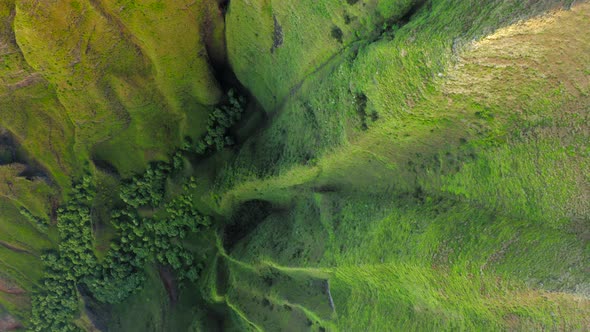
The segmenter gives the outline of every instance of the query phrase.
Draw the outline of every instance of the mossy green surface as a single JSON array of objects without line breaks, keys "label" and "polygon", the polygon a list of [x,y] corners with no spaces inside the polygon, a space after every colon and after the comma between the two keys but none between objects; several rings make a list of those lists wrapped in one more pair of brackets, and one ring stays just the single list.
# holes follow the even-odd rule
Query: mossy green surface
[{"label": "mossy green surface", "polygon": [[[469,39],[489,33],[493,29],[556,4],[547,1],[528,8],[517,3],[486,3],[477,8],[465,3],[436,1],[418,11],[406,25],[376,41],[345,50],[300,83],[285,78],[268,85],[270,92],[258,85],[276,77],[261,67],[248,67],[246,83],[272,114],[272,123],[245,145],[219,179],[218,192],[210,202],[223,214],[230,214],[245,201],[269,200],[274,207],[253,232],[230,248],[225,301],[253,329],[273,330],[291,320],[276,304],[307,308],[298,322],[307,322],[309,330],[429,330],[584,329],[588,324],[588,243],[587,239],[588,189],[587,119],[588,115],[587,41],[579,38],[589,15],[585,4],[552,17],[518,24],[471,45]],[[285,278],[294,289],[283,292],[281,272],[265,280],[264,264],[327,272],[335,309],[332,316],[310,306],[306,299],[289,302],[300,293],[293,279]],[[331,303],[326,288],[318,287],[309,296],[312,305]],[[278,106],[263,101],[292,88],[289,96]],[[238,50],[233,50],[236,62],[248,62]],[[246,277],[243,266],[252,266],[254,277]],[[257,39],[241,44],[246,54]],[[303,57],[287,57],[290,61],[305,64]],[[277,62],[272,69],[289,72]],[[567,46],[559,47],[560,40],[569,40]],[[309,286],[317,277],[308,275]]]},{"label": "mossy green surface", "polygon": [[[187,135],[197,142],[205,131],[208,112],[223,97],[219,69],[226,59],[224,33],[227,40],[227,62],[253,98],[243,123],[232,129],[240,144],[210,156],[185,156],[183,175],[166,181],[165,201],[179,192],[181,177],[197,177],[194,206],[215,218],[216,227],[186,240],[183,247],[208,258],[200,281],[179,287],[160,267],[148,266],[145,287],[117,306],[98,306],[80,289],[80,315],[74,323],[86,330],[131,331],[223,331],[545,330],[583,330],[590,326],[589,232],[590,204],[589,96],[590,8],[585,2],[568,11],[551,11],[572,5],[573,1],[541,1],[533,2],[434,0],[300,1],[232,0],[224,19],[217,1],[22,1],[0,0],[1,39],[0,135],[13,135],[22,160],[0,166],[0,281],[20,288],[27,293],[13,294],[0,290],[0,305],[27,325],[29,293],[42,275],[39,253],[56,247],[55,225],[42,232],[18,212],[21,208],[54,224],[55,211],[70,190],[71,180],[92,172],[98,192],[91,206],[95,254],[101,261],[116,233],[110,222],[110,212],[120,201],[118,185],[156,160],[167,160]],[[162,211],[141,209],[141,216],[156,216]]]},{"label": "mossy green surface", "polygon": [[[1,255],[4,263],[2,279],[24,283],[27,294],[42,273],[39,257],[42,251],[56,246],[55,211],[69,191],[72,182],[87,172],[106,172],[110,182],[142,172],[150,161],[165,160],[180,145],[184,136],[200,137],[206,128],[206,120],[211,104],[217,103],[222,92],[213,74],[210,61],[224,61],[224,41],[218,37],[224,32],[224,23],[215,1],[200,1],[196,6],[179,1],[163,3],[155,1],[121,10],[126,4],[119,1],[72,1],[38,2],[5,0],[0,2],[1,77],[0,92],[0,134],[14,138],[14,148],[23,158],[14,163],[0,165],[2,208],[0,214],[7,235],[16,229],[26,233],[33,229],[40,238],[28,237],[17,240],[23,243],[45,246],[26,254],[7,251]],[[3,302],[19,318],[26,322],[28,294],[15,296],[2,293]],[[18,209],[26,209],[32,216],[51,221],[49,230],[37,231],[34,225],[25,225]],[[103,218],[95,225],[96,246],[109,245],[110,227]],[[98,206],[97,216],[108,214],[114,197],[111,191]],[[11,245],[16,240],[6,239]]]},{"label": "mossy green surface", "polygon": [[363,39],[372,38],[387,20],[395,21],[404,16],[417,1],[404,0],[380,1],[369,1],[352,5],[344,1],[320,1],[307,0],[298,2],[284,1],[235,1],[231,6],[227,18],[227,39],[229,60],[238,77],[245,86],[249,88],[268,112],[273,112],[284,103],[305,78],[317,71],[339,55],[339,53]]},{"label": "mossy green surface", "polygon": [[[78,168],[94,158],[111,163],[125,176],[142,170],[148,161],[165,158],[174,147],[179,145],[184,135],[203,131],[208,108],[198,105],[210,105],[219,101],[221,91],[212,73],[207,52],[209,46],[214,56],[223,56],[218,42],[207,45],[205,39],[223,29],[223,21],[214,11],[213,2],[204,1],[192,7],[180,2],[135,4],[118,1],[73,2],[69,1],[39,4],[17,1],[12,5],[16,42],[26,61],[33,69],[35,77],[47,80],[53,87],[61,108],[60,116],[66,118],[59,125],[75,127],[75,137],[70,137],[68,143],[74,146]],[[200,121],[191,120],[188,127],[184,120],[195,116],[187,113],[199,113]]]}]

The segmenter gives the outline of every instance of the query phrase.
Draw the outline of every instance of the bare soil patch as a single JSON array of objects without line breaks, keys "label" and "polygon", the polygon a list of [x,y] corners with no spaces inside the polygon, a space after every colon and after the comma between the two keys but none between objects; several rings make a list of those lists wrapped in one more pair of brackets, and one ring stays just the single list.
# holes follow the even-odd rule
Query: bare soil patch
[{"label": "bare soil patch", "polygon": [[5,316],[0,316],[0,332],[5,332],[18,330],[23,328],[22,324],[13,317],[9,315],[3,315]]},{"label": "bare soil patch", "polygon": [[158,270],[160,278],[165,288],[169,298],[171,306],[175,306],[178,301],[178,292],[176,282],[174,276],[170,270],[166,267],[160,267]]}]

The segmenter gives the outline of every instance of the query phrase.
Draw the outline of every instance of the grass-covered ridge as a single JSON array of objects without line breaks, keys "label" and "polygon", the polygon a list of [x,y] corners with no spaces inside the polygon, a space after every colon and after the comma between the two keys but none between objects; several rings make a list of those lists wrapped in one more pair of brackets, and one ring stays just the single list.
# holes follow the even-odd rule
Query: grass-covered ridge
[{"label": "grass-covered ridge", "polygon": [[[588,28],[588,4],[580,4],[572,9],[513,25],[477,42],[470,42],[494,28],[554,3],[546,2],[527,8],[515,3],[486,3],[475,6],[435,0],[416,12],[406,25],[370,43],[343,52],[298,85],[284,79],[269,85],[271,91],[258,90],[257,83],[276,79],[261,68],[249,68],[263,76],[258,80],[245,72],[262,104],[269,94],[280,93],[282,83],[294,88],[283,104],[267,109],[275,113],[265,131],[245,144],[232,166],[228,166],[219,181],[218,192],[210,201],[224,215],[248,201],[267,201],[272,206],[263,222],[228,254],[251,265],[271,261],[284,266],[327,269],[334,274],[329,279],[335,309],[331,316],[309,309],[305,298],[293,303],[298,290],[283,292],[279,274],[266,284],[263,270],[256,273],[258,278],[244,280],[242,268],[229,263],[229,277],[224,299],[248,325],[268,331],[293,321],[294,311],[276,309],[287,301],[292,308],[300,304],[312,329],[381,330],[389,328],[417,330],[562,328],[583,329],[588,326],[588,226],[588,41],[583,32]],[[309,293],[331,303],[325,287],[318,287]],[[283,55],[289,60],[306,64],[302,57]],[[235,54],[235,62],[250,61]],[[561,308],[561,319],[555,318],[557,307]],[[275,64],[272,70],[289,71]],[[276,53],[266,53],[269,58],[281,57]]]},{"label": "grass-covered ridge", "polygon": [[2,63],[0,89],[0,328],[46,331],[222,331],[544,330],[586,330],[590,325],[590,237],[590,161],[588,116],[590,109],[590,4],[583,2],[548,0],[532,2],[433,0],[284,1],[280,0],[186,1],[134,1],[112,0],[35,2],[6,0],[0,3]]},{"label": "grass-covered ridge", "polygon": [[[215,1],[201,1],[195,6],[180,1],[163,4],[157,1],[132,6],[116,1],[71,1],[37,2],[8,0],[0,2],[0,53],[2,65],[0,69],[0,179],[2,243],[0,290],[0,304],[25,325],[30,316],[30,295],[43,273],[39,258],[43,251],[59,247],[57,208],[64,205],[72,189],[71,184],[88,172],[95,173],[102,191],[92,209],[91,235],[99,248],[112,237],[112,227],[108,225],[109,208],[118,190],[110,191],[119,181],[119,176],[126,178],[143,171],[152,160],[168,160],[170,154],[182,144],[185,136],[200,138],[206,131],[206,120],[212,104],[217,103],[222,96],[222,91],[213,74],[212,63],[224,62],[223,17]],[[152,30],[146,30],[144,20],[151,21]],[[3,315],[0,319],[1,330],[5,328]]]}]

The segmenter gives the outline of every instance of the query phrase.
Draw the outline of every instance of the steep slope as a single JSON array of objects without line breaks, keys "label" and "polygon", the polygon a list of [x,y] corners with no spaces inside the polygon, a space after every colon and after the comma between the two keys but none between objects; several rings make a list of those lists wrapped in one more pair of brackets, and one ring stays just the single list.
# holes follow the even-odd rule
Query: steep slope
[{"label": "steep slope", "polygon": [[[168,160],[170,154],[181,145],[185,136],[197,138],[205,132],[210,105],[219,102],[222,92],[210,63],[224,62],[223,17],[216,1],[200,1],[195,6],[181,1],[134,3],[126,1],[36,1],[4,0],[0,3],[0,203],[0,280],[1,330],[26,325],[30,314],[29,296],[44,273],[39,257],[47,250],[57,248],[56,211],[70,191],[72,184],[84,174],[95,173],[102,183],[116,184],[119,176],[126,178],[145,169],[149,162],[156,160]],[[112,236],[111,225],[103,218],[111,213],[108,208],[116,194],[107,190],[103,196],[104,201],[97,203],[94,230],[99,247]]]},{"label": "steep slope", "polygon": [[217,0],[146,0],[36,1],[0,0],[0,330],[173,331],[341,331],[425,330],[585,330],[590,328],[590,118],[590,3],[577,1],[353,0],[343,1]]},{"label": "steep slope", "polygon": [[[588,172],[589,51],[587,35],[590,7],[586,4],[507,27],[473,44],[469,39],[517,17],[557,5],[551,2],[538,2],[528,9],[512,3],[487,2],[476,8],[452,2],[435,1],[417,10],[406,24],[360,47],[332,52],[337,55],[317,71],[311,69],[301,84],[285,78],[260,88],[257,83],[275,80],[264,61],[243,71],[246,83],[272,115],[264,131],[244,144],[232,166],[228,166],[218,182],[216,200],[209,201],[220,213],[229,215],[255,200],[271,207],[251,233],[238,242],[227,242],[226,271],[220,274],[225,286],[212,298],[231,307],[246,326],[259,330],[287,329],[295,320],[314,330],[375,330],[492,329],[586,329],[589,325],[588,233],[590,180]],[[228,37],[231,63],[248,62],[249,46],[268,44],[272,36],[268,32],[265,37],[242,35],[231,37],[244,40],[234,50]],[[276,60],[274,70],[287,71],[298,66],[279,67],[282,60],[308,66],[308,60],[293,53],[266,52],[259,56]],[[305,21],[295,27],[312,26],[316,17],[291,8],[289,14]],[[298,278],[306,279],[308,285],[319,284],[306,293],[297,289]],[[233,15],[231,7],[228,29],[245,15],[243,10]],[[289,91],[283,104],[264,102]],[[254,12],[260,10],[246,2],[233,2]],[[234,64],[239,78],[242,66]],[[289,31],[283,29],[285,44]]]},{"label": "steep slope", "polygon": [[[56,3],[19,1],[15,5],[15,25],[16,39],[28,63],[40,74],[56,87],[57,97],[76,127],[76,151],[81,162],[89,159],[88,153],[98,142],[94,157],[112,163],[124,176],[144,168],[147,161],[164,157],[181,138],[182,118],[200,118],[190,122],[197,127],[189,129],[202,133],[206,110],[198,104],[211,104],[218,101],[220,92],[210,70],[202,29],[216,29],[205,22],[216,19],[211,10],[204,10],[210,2],[203,2],[198,6],[189,6],[184,10],[185,2],[163,4],[157,1],[140,5],[128,5],[124,2],[82,2],[60,1]],[[140,28],[140,23],[155,27],[153,31]],[[162,123],[170,123],[170,127],[161,126]],[[187,33],[191,38],[183,37]]]}]

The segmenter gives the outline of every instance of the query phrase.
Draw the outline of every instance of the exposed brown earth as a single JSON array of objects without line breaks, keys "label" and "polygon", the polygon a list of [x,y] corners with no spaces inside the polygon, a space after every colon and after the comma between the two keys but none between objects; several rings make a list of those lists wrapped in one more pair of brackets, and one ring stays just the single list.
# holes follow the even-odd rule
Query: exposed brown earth
[{"label": "exposed brown earth", "polygon": [[16,245],[8,243],[9,242],[0,241],[0,246],[4,247],[14,252],[20,253],[33,254],[30,252],[26,249]]},{"label": "exposed brown earth", "polygon": [[160,278],[165,288],[169,298],[171,306],[175,306],[178,300],[178,293],[174,276],[168,268],[164,267],[160,267],[158,270]]},{"label": "exposed brown earth", "polygon": [[5,316],[0,316],[0,332],[5,332],[18,330],[23,328],[22,324],[19,322],[13,317],[9,315],[3,315]]},{"label": "exposed brown earth", "polygon": [[18,295],[26,293],[25,290],[24,290],[14,283],[1,277],[0,278],[0,292],[8,294]]}]

